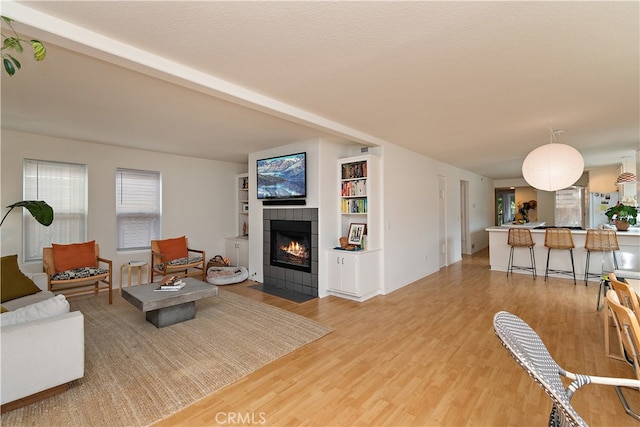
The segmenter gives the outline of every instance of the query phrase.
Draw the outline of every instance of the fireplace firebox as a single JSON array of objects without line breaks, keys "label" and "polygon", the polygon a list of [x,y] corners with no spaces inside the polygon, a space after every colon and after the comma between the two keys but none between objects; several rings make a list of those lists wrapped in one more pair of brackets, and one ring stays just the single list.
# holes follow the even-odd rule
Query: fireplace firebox
[{"label": "fireplace firebox", "polygon": [[312,249],[311,240],[311,221],[305,221],[272,220],[270,226],[271,230],[270,243],[270,265],[295,270],[306,272],[311,272]]},{"label": "fireplace firebox", "polygon": [[[307,297],[318,297],[318,208],[268,208],[263,210],[263,268],[264,274],[262,288],[267,289],[275,295],[281,296],[285,294],[289,297],[294,294],[297,298],[301,295],[305,298],[292,299],[299,302],[308,301]],[[282,241],[283,234],[297,241],[298,245],[292,245],[291,249],[277,255],[283,245],[289,249],[289,243]],[[308,251],[308,256],[301,256],[304,251]],[[308,246],[303,251],[299,246]],[[274,233],[282,235],[273,237]],[[299,223],[307,223],[303,225]]]}]

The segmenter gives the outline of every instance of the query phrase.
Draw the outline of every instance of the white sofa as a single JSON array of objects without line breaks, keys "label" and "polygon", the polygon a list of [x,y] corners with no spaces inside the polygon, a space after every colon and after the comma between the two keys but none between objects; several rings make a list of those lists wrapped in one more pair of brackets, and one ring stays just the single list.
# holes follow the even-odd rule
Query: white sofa
[{"label": "white sofa", "polygon": [[[50,299],[55,295],[46,290],[47,284],[46,274],[38,273],[30,277],[43,290],[34,294],[1,303],[11,312],[0,314],[1,371],[0,378],[0,401],[3,411],[17,407],[36,399],[38,394],[43,397],[65,390],[68,383],[84,376],[84,317],[79,311],[69,312],[68,308],[64,313],[13,324],[7,319],[20,307],[39,307],[32,304]],[[60,297],[58,301],[67,301]]]}]

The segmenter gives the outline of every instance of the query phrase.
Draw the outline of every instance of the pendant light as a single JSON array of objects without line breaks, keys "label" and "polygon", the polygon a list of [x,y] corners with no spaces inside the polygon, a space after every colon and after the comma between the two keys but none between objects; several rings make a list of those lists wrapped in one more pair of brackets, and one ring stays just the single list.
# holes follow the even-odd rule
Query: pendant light
[{"label": "pendant light", "polygon": [[633,183],[637,182],[637,177],[634,173],[628,172],[622,172],[618,177],[616,181],[616,184],[622,184]]},{"label": "pendant light", "polygon": [[550,143],[539,147],[530,152],[526,157],[523,163],[522,168],[523,177],[529,185],[537,189],[547,191],[554,191],[566,188],[572,185],[582,176],[584,169],[584,161],[582,155],[574,148],[568,145],[554,142],[556,135],[566,132],[562,129],[556,130],[550,129]]},{"label": "pendant light", "polygon": [[631,172],[627,172],[628,168],[626,162],[627,157],[623,157],[622,168],[623,166],[623,171],[617,178],[615,183],[618,184],[624,184],[633,183],[637,182],[637,175]]}]

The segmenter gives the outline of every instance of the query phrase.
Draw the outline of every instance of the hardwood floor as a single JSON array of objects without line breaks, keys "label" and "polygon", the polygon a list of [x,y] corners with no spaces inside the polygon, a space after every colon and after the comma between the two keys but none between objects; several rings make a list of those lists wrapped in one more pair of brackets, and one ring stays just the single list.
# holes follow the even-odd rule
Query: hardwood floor
[{"label": "hardwood floor", "polygon": [[[534,281],[530,274],[507,274],[489,271],[488,252],[481,252],[390,294],[359,303],[333,297],[297,304],[248,288],[248,283],[228,286],[224,289],[289,310],[335,328],[334,332],[266,366],[245,378],[160,422],[158,426],[248,425],[365,426],[515,426],[546,425],[552,402],[503,349],[493,332],[492,317],[498,310],[507,310],[523,318],[537,331],[560,366],[573,372],[604,376],[633,377],[633,371],[626,363],[605,357],[603,339],[603,312],[596,311],[597,283],[574,285],[572,280],[539,277]],[[589,424],[596,426],[638,425],[623,409],[612,386],[586,385],[573,398],[574,407]],[[631,407],[640,408],[640,392],[627,390]]]}]

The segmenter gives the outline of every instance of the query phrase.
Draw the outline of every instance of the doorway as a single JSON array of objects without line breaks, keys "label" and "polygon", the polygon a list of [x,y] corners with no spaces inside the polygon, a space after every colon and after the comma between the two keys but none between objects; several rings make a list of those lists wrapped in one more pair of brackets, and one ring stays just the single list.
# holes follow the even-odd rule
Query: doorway
[{"label": "doorway", "polygon": [[461,252],[464,254],[473,254],[473,247],[470,247],[470,239],[469,232],[470,228],[469,221],[469,182],[462,180],[460,183],[460,212],[461,234]]},{"label": "doorway", "polygon": [[438,218],[439,240],[438,239],[439,246],[438,250],[439,254],[439,268],[446,267],[447,265],[447,226],[446,215],[447,211],[446,206],[446,178],[443,176],[438,176]]}]

